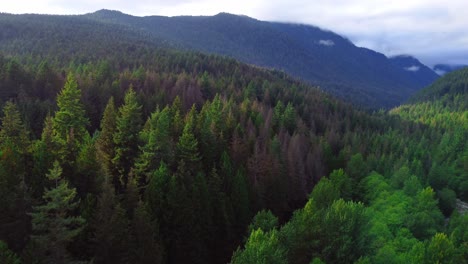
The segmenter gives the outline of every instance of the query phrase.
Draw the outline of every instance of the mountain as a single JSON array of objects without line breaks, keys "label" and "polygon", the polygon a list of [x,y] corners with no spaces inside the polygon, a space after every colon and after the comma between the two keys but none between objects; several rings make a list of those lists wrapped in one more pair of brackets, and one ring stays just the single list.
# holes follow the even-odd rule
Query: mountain
[{"label": "mountain", "polygon": [[[382,54],[368,49],[357,47],[347,39],[332,32],[311,26],[260,21],[252,18],[222,13],[214,16],[200,17],[167,17],[157,16],[139,17],[128,15],[117,11],[101,10],[91,14],[72,16],[40,15],[20,15],[0,14],[1,35],[0,48],[5,55],[12,55],[29,53],[44,56],[51,54],[60,57],[80,54],[84,60],[96,57],[97,53],[105,54],[111,50],[118,53],[123,53],[127,50],[138,50],[156,47],[183,49],[228,56],[244,62],[262,67],[278,69],[330,92],[340,97],[362,106],[374,108],[391,107],[403,102],[413,93],[432,82],[438,76],[428,71],[421,63],[416,64],[424,71],[409,71],[395,64],[395,59],[389,59]],[[82,44],[87,41],[94,41],[97,45],[96,50],[85,50],[90,46]]]},{"label": "mountain", "polygon": [[282,70],[296,77],[320,86],[336,95],[362,105],[374,107],[389,107],[397,105],[407,99],[411,94],[435,80],[438,76],[419,62],[415,64],[423,71],[410,71],[395,64],[395,59],[391,60],[381,54],[371,50],[357,47],[347,39],[335,33],[312,26],[293,24],[266,22],[243,16],[239,16],[223,13],[213,16],[190,17],[192,16],[170,17],[155,16],[141,17],[130,16],[117,11],[101,10],[84,17],[108,23],[125,25],[148,32],[158,37],[169,41],[187,49],[229,56],[250,64]]},{"label": "mountain", "polygon": [[[0,124],[0,263],[62,263],[66,262],[175,264],[192,263],[465,263],[467,215],[453,214],[457,199],[468,201],[468,114],[464,105],[468,75],[464,70],[446,75],[424,90],[415,101],[390,111],[363,111],[323,91],[292,78],[283,72],[247,64],[228,57],[180,50],[181,45],[157,36],[145,29],[78,16],[5,15],[0,15],[0,105],[2,109]],[[333,47],[339,40],[324,39],[320,45]],[[135,19],[120,13],[110,12],[118,18]]]},{"label": "mountain", "polygon": [[396,66],[404,70],[422,87],[424,87],[436,80],[438,76],[432,69],[427,66],[423,64],[417,59],[409,55],[397,55],[399,56],[389,57],[390,61]]},{"label": "mountain", "polygon": [[468,67],[468,65],[452,64],[437,64],[433,66],[433,69],[437,74],[442,75],[465,67]]}]

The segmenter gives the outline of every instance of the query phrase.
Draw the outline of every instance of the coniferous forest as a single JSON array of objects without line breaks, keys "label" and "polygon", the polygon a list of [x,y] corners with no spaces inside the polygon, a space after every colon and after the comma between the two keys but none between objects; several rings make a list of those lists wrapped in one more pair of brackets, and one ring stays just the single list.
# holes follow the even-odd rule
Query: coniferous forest
[{"label": "coniferous forest", "polygon": [[[169,48],[148,37],[135,43],[132,34],[120,42],[106,26],[88,28],[85,23],[72,33],[61,30],[62,24],[38,37],[41,41],[27,44],[23,39],[34,30],[1,45],[0,76],[0,263],[342,263],[466,263],[468,258],[468,216],[461,208],[468,200],[468,69],[463,69],[447,74],[413,96],[408,103],[392,109],[363,110],[277,71],[244,64],[228,58]],[[88,38],[67,38],[68,34],[77,34]]]}]

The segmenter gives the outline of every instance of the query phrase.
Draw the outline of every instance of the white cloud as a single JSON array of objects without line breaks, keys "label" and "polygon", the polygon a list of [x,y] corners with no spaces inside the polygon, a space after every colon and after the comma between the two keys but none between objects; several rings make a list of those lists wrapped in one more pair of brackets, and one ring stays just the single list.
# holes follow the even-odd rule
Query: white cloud
[{"label": "white cloud", "polygon": [[407,71],[415,72],[419,71],[420,67],[415,65],[412,66],[403,68]]},{"label": "white cloud", "polygon": [[318,43],[319,45],[328,46],[333,46],[336,44],[331,40],[319,40]]}]

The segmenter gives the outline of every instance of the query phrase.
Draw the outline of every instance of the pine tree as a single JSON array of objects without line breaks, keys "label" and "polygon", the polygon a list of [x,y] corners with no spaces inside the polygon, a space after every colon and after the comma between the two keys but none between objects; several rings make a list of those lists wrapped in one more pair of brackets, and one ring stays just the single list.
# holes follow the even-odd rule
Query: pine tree
[{"label": "pine tree", "polygon": [[67,182],[62,177],[62,170],[57,161],[46,177],[54,183],[54,187],[50,189],[46,189],[43,197],[45,204],[33,208],[35,212],[31,213],[33,234],[32,238],[40,247],[40,254],[45,262],[50,263],[66,263],[71,259],[67,250],[67,246],[81,231],[85,221],[81,216],[72,216],[73,211],[77,208],[79,202],[75,200],[76,190],[69,187]]},{"label": "pine tree", "polygon": [[146,140],[145,144],[141,149],[142,152],[138,158],[135,165],[135,173],[140,180],[147,181],[151,173],[159,167],[157,167],[162,161],[166,164],[171,164],[173,160],[173,142],[171,136],[170,110],[166,106],[162,111],[153,113],[148,121],[149,125],[149,129],[146,133]]},{"label": "pine tree", "polygon": [[0,144],[4,144],[8,142],[17,146],[20,151],[24,153],[26,150],[28,142],[29,142],[27,133],[21,119],[20,114],[15,104],[9,101],[5,105],[3,109],[4,115],[1,120],[2,123],[0,133]]},{"label": "pine tree", "polygon": [[70,73],[64,86],[64,87],[58,95],[57,100],[58,109],[53,119],[53,127],[57,140],[61,142],[65,146],[67,146],[65,150],[68,155],[70,151],[75,150],[87,132],[85,127],[89,124],[89,120],[86,117],[84,107],[81,101],[81,92],[75,79],[74,75]]},{"label": "pine tree", "polygon": [[117,127],[113,137],[113,141],[115,145],[115,155],[112,161],[117,171],[117,175],[114,175],[113,183],[119,191],[123,191],[127,184],[130,168],[133,166],[134,160],[138,153],[139,133],[141,129],[142,123],[141,110],[142,106],[138,103],[135,91],[130,87],[125,96],[124,104],[119,109],[119,115],[116,121]]},{"label": "pine tree", "polygon": [[113,137],[116,130],[117,111],[116,111],[113,97],[111,97],[108,102],[105,108],[100,126],[101,130],[96,145],[98,159],[101,163],[104,171],[108,176],[112,175],[113,168],[112,159],[114,156],[114,144]]},{"label": "pine tree", "polygon": [[187,121],[184,128],[182,135],[181,135],[177,144],[177,159],[179,162],[178,171],[178,175],[186,180],[192,180],[187,177],[195,177],[196,173],[201,169],[200,162],[201,159],[198,148],[198,142],[195,137],[193,129],[195,117],[195,111],[193,107],[191,111],[188,115]]}]

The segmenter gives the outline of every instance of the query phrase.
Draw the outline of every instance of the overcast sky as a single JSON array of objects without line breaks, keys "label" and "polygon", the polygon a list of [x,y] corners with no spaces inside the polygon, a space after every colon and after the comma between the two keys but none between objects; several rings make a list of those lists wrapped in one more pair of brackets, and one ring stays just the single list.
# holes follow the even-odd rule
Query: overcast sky
[{"label": "overcast sky", "polygon": [[351,40],[358,46],[364,46],[378,51],[390,56],[400,54],[412,54],[428,65],[437,63],[468,64],[468,0],[309,0],[238,0],[234,1],[214,0],[33,0],[0,0],[0,11],[11,13],[74,14],[82,14],[95,11],[103,8],[117,10],[137,16],[156,15],[174,16],[181,15],[212,15],[222,12],[245,15],[262,20],[301,23],[319,26],[343,35]]}]

